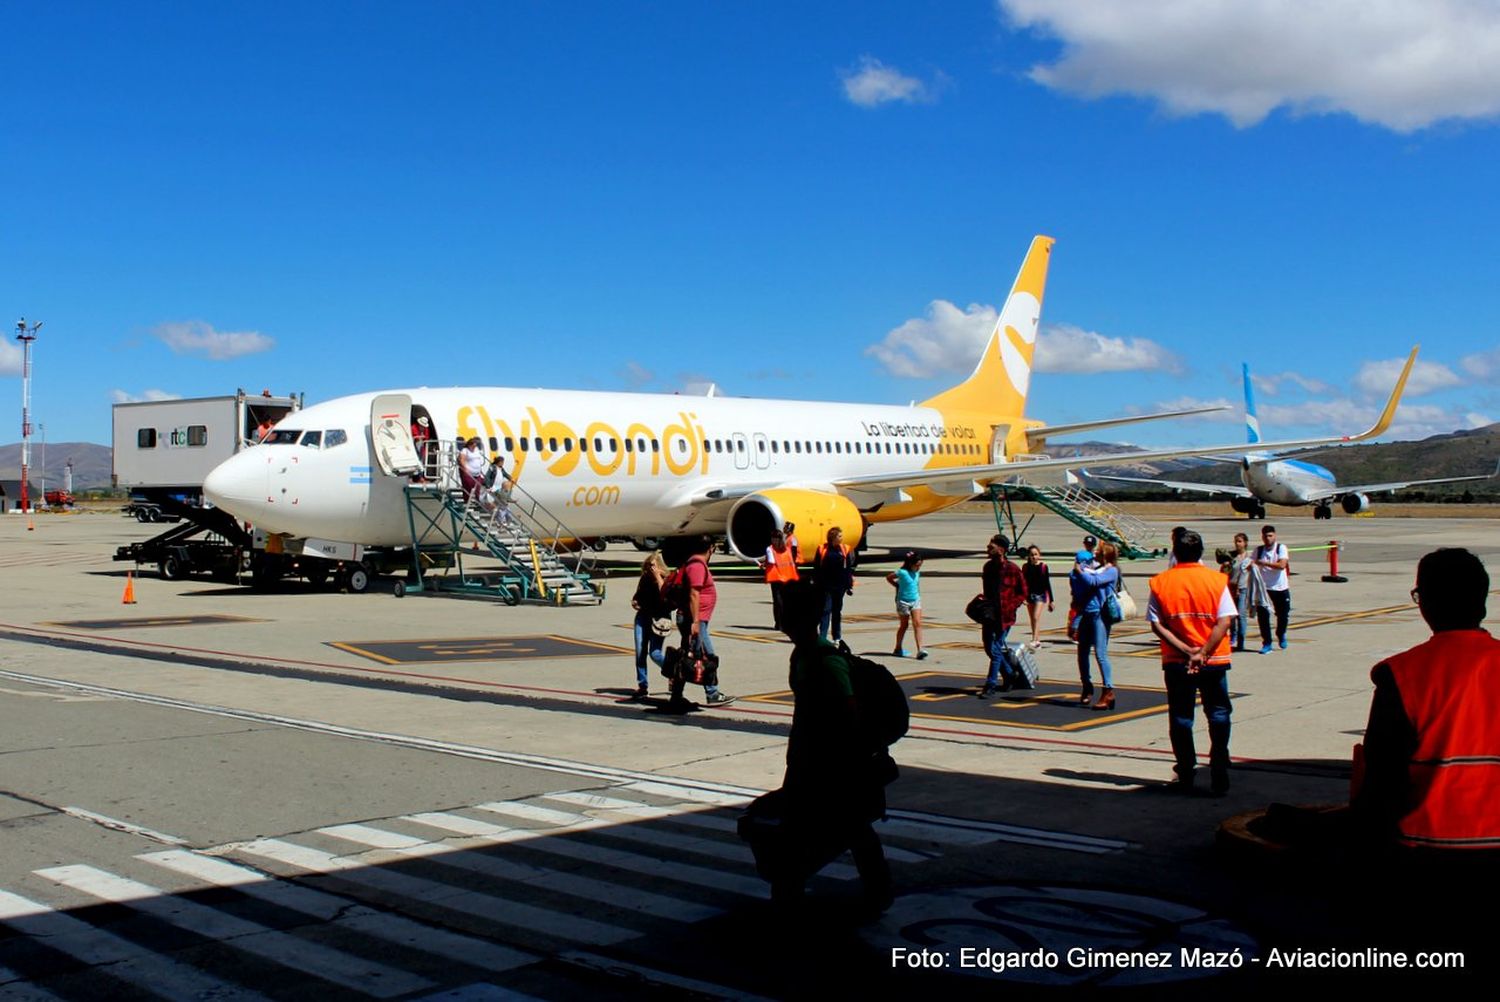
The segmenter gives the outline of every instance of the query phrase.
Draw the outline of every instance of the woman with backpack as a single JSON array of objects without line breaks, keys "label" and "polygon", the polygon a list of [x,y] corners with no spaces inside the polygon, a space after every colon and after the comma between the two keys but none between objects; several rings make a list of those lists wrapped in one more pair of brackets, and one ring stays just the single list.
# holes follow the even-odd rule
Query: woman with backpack
[{"label": "woman with backpack", "polygon": [[647,660],[653,661],[659,668],[664,662],[663,645],[666,634],[655,629],[658,621],[670,621],[671,611],[662,598],[662,585],[668,573],[661,552],[652,552],[643,562],[637,588],[630,604],[635,611],[634,626],[635,661],[637,687],[633,697],[637,701],[644,700],[649,694]]},{"label": "woman with backpack", "polygon": [[1118,550],[1114,543],[1106,541],[1099,544],[1095,555],[1096,563],[1090,567],[1079,563],[1075,569],[1078,613],[1075,624],[1077,637],[1077,662],[1082,684],[1079,706],[1090,706],[1094,690],[1091,677],[1090,653],[1098,660],[1102,686],[1098,700],[1092,703],[1092,709],[1105,711],[1114,709],[1115,699],[1108,649],[1109,633],[1115,621],[1114,612],[1120,610],[1116,593],[1120,586],[1121,575],[1117,565]]}]

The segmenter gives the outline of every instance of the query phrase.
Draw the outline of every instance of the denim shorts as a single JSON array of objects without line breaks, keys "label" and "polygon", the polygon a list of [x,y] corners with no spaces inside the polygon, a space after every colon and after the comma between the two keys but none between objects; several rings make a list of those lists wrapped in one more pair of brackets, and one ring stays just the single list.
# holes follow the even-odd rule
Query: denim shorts
[{"label": "denim shorts", "polygon": [[921,609],[920,599],[914,602],[905,602],[898,599],[896,602],[896,610],[899,615],[908,616],[913,612]]},{"label": "denim shorts", "polygon": [[1047,596],[1044,594],[1030,594],[1028,597],[1028,602],[1032,604],[1042,603],[1047,601]]}]

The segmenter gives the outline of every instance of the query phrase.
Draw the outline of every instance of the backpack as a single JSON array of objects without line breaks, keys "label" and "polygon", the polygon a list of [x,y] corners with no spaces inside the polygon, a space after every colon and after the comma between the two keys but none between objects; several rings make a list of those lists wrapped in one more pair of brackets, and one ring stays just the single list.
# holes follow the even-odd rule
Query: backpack
[{"label": "backpack", "polygon": [[668,574],[661,585],[661,598],[663,603],[670,611],[687,611],[689,607],[690,589],[687,581],[686,570],[693,557]]},{"label": "backpack", "polygon": [[906,696],[899,683],[885,665],[851,653],[843,653],[848,666],[855,701],[859,711],[862,727],[870,744],[876,748],[887,748],[906,734],[909,728],[909,708]]}]

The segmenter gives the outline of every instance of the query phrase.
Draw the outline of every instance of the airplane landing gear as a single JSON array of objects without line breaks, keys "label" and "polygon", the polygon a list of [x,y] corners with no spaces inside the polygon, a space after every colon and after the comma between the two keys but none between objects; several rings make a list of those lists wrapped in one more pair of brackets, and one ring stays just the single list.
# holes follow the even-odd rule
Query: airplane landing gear
[{"label": "airplane landing gear", "polygon": [[1313,516],[1316,519],[1332,519],[1331,506],[1326,504],[1319,504],[1314,507]]}]

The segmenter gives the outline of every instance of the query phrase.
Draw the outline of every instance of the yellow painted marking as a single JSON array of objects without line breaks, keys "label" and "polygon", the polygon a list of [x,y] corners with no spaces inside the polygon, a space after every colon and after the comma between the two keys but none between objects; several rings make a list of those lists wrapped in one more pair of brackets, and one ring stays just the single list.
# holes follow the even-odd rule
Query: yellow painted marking
[{"label": "yellow painted marking", "polygon": [[364,649],[354,645],[341,642],[330,642],[331,646],[359,656],[365,657],[389,665],[398,665],[404,662]]}]

